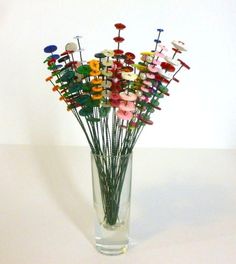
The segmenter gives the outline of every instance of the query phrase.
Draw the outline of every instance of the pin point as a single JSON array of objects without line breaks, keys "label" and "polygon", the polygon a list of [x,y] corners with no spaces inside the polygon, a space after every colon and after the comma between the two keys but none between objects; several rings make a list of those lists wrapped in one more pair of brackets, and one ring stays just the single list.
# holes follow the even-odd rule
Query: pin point
[{"label": "pin point", "polygon": [[80,41],[80,38],[82,38],[82,36],[77,36],[73,37],[77,40],[79,51],[80,57],[80,61],[83,66],[82,52]]},{"label": "pin point", "polygon": [[158,32],[158,36],[156,40],[155,38],[154,42],[157,44],[155,44],[155,48],[154,51],[156,51],[159,43],[161,43],[160,38],[161,33],[165,30],[158,28],[157,30]]}]

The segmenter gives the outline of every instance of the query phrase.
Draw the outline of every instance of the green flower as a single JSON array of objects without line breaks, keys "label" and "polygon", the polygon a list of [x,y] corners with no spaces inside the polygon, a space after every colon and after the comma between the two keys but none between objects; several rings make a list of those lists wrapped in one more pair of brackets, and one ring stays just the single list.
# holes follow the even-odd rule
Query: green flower
[{"label": "green flower", "polygon": [[91,69],[89,65],[83,65],[79,67],[75,70],[80,74],[87,75],[89,75],[91,71]]}]

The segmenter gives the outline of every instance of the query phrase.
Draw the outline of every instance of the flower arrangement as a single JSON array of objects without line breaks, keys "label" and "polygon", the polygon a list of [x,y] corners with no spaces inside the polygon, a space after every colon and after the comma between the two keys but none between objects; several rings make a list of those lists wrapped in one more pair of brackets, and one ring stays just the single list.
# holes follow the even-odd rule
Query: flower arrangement
[{"label": "flower arrangement", "polygon": [[[59,55],[54,53],[57,49],[56,45],[51,45],[44,48],[44,52],[50,54],[44,62],[48,64],[48,69],[51,70],[51,75],[45,79],[53,85],[52,91],[57,91],[60,95],[60,100],[63,100],[67,105],[67,110],[72,112],[75,116],[84,132],[93,153],[104,153],[108,154],[129,153],[131,152],[141,132],[145,125],[152,125],[153,121],[149,118],[155,110],[162,110],[159,106],[159,100],[165,96],[169,96],[169,91],[168,87],[172,81],[179,82],[175,75],[183,68],[191,68],[180,59],[175,59],[176,55],[186,50],[185,45],[182,41],[173,41],[173,54],[171,58],[166,54],[167,48],[161,44],[160,36],[164,29],[157,29],[158,33],[158,37],[154,40],[155,44],[155,48],[151,51],[147,51],[141,52],[141,57],[139,63],[134,63],[135,55],[131,52],[125,52],[120,49],[120,45],[124,40],[120,33],[126,27],[121,22],[114,25],[118,31],[118,36],[113,38],[117,44],[117,48],[113,50],[105,50],[95,54],[95,58],[87,62],[82,60],[82,51],[80,41],[80,35],[75,37],[78,44],[71,42],[66,44],[64,52]],[[74,59],[74,55],[77,51],[81,60],[78,61]],[[107,122],[112,115],[112,124]]]},{"label": "flower arrangement", "polygon": [[[91,60],[83,61],[83,51],[81,47],[80,36],[75,37],[77,43],[70,42],[65,45],[65,51],[59,55],[54,53],[58,48],[54,45],[50,45],[44,48],[44,52],[49,54],[45,60],[51,75],[45,79],[53,85],[52,90],[60,93],[60,99],[66,103],[68,111],[73,113],[83,130],[95,159],[99,177],[104,213],[102,221],[106,224],[111,226],[116,225],[119,218],[119,205],[128,162],[128,158],[122,158],[122,156],[131,154],[134,147],[145,125],[152,125],[151,115],[157,110],[161,110],[159,103],[160,99],[169,95],[169,86],[172,81],[179,82],[175,75],[183,68],[189,69],[190,67],[176,56],[187,50],[183,41],[173,41],[172,56],[167,55],[167,47],[161,44],[160,36],[164,29],[157,29],[158,36],[154,41],[154,49],[150,51],[143,51],[138,62],[135,62],[135,55],[131,52],[124,52],[120,47],[124,39],[120,33],[127,27],[121,23],[116,23],[115,27],[118,31],[118,35],[114,39],[116,45],[115,49],[109,50],[107,49],[95,54]],[[79,60],[75,60],[75,53],[79,54]]]}]

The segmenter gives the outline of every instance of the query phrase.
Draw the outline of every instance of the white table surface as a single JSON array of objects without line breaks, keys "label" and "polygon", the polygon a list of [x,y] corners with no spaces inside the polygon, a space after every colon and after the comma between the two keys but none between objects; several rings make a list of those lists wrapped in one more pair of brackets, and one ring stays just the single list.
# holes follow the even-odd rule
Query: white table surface
[{"label": "white table surface", "polygon": [[78,264],[134,263],[183,264],[236,264],[236,150],[204,150],[164,149],[145,149],[137,148],[134,153],[131,219],[131,246],[127,254],[114,257],[105,256],[96,252],[93,245],[93,215],[89,150],[85,148],[68,146],[13,146],[1,145],[0,153],[0,264]]}]

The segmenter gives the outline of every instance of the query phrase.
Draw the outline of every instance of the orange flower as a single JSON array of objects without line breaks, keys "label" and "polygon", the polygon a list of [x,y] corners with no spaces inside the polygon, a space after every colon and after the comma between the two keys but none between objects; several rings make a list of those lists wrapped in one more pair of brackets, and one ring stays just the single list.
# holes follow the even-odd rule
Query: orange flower
[{"label": "orange flower", "polygon": [[95,85],[93,88],[92,86],[92,91],[95,92],[101,92],[103,89],[103,87],[99,86],[96,87]]},{"label": "orange flower", "polygon": [[90,76],[97,76],[101,74],[102,73],[98,70],[93,70],[90,72]]},{"label": "orange flower", "polygon": [[54,76],[50,76],[46,78],[45,81],[50,81],[53,77]]},{"label": "orange flower", "polygon": [[98,71],[100,66],[99,65],[99,61],[94,59],[94,60],[89,61],[88,63],[90,67],[93,71]]},{"label": "orange flower", "polygon": [[58,91],[59,88],[61,88],[57,85],[55,85],[52,89],[52,91]]},{"label": "orange flower", "polygon": [[102,99],[102,95],[100,94],[95,94],[91,96],[93,100],[98,100]]},{"label": "orange flower", "polygon": [[102,79],[96,78],[92,80],[91,83],[97,85],[97,84],[101,84],[102,83]]}]

